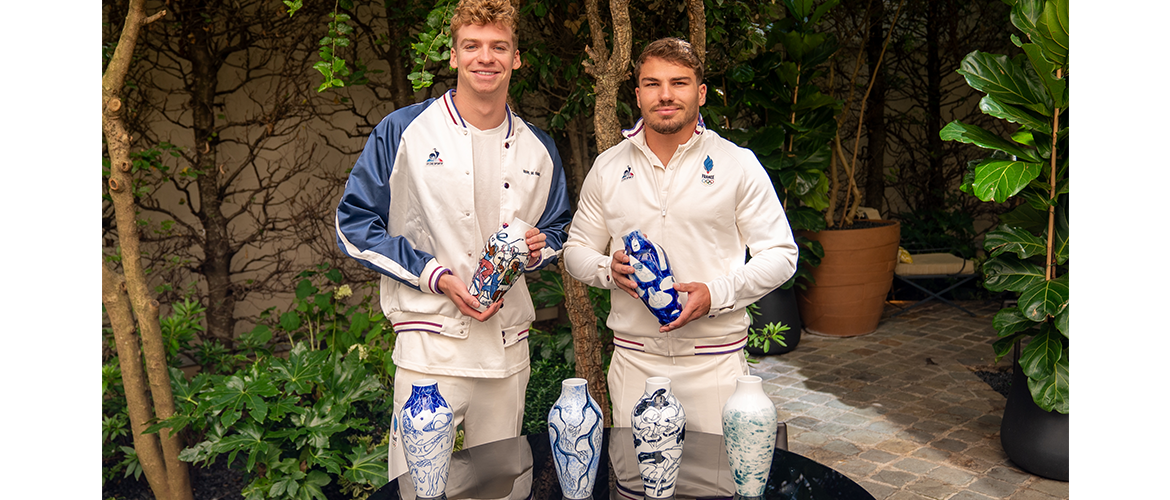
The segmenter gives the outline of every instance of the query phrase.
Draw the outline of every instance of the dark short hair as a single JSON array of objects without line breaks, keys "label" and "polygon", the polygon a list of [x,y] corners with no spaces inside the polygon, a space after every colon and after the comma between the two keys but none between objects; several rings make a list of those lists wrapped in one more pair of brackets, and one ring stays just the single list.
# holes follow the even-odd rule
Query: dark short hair
[{"label": "dark short hair", "polygon": [[673,37],[668,37],[657,40],[646,45],[636,62],[634,70],[635,84],[639,84],[641,68],[646,59],[653,57],[690,68],[694,71],[696,78],[696,84],[703,83],[703,66],[690,43],[684,40]]}]

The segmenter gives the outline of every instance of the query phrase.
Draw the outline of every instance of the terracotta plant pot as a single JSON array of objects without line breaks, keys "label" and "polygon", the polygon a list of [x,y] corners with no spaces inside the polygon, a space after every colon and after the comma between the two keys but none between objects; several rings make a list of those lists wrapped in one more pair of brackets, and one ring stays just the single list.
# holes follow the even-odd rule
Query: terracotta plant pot
[{"label": "terracotta plant pot", "polygon": [[799,231],[800,235],[821,243],[824,249],[824,256],[819,266],[810,270],[817,283],[797,292],[799,309],[806,331],[817,334],[846,337],[868,334],[876,330],[884,309],[884,302],[892,283],[900,234],[900,225],[897,221],[872,220],[856,222],[862,227],[815,232]]}]

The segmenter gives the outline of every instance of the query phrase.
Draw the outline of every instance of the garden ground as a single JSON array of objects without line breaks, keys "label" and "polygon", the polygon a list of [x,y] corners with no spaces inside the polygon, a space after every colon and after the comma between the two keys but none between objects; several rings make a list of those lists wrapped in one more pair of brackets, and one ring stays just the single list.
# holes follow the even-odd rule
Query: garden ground
[{"label": "garden ground", "polygon": [[[764,379],[764,389],[777,405],[779,418],[787,422],[790,450],[832,467],[856,481],[879,500],[986,500],[990,499],[1035,500],[1068,499],[1070,484],[1034,476],[1013,465],[1000,445],[999,429],[1006,398],[984,382],[976,372],[998,372],[1010,368],[1010,356],[995,364],[991,343],[997,337],[990,321],[1002,304],[990,301],[965,301],[960,304],[978,314],[974,318],[936,301],[892,319],[883,319],[875,333],[854,338],[832,338],[804,333],[796,350],[784,355],[762,357],[751,371]],[[887,305],[887,316],[896,312],[901,304]]]}]

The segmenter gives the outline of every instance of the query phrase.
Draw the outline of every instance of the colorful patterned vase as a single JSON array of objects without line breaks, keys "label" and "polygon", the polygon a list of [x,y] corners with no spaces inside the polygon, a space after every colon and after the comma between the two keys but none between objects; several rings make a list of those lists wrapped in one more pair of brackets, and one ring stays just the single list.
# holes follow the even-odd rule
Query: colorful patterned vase
[{"label": "colorful patterned vase", "polygon": [[564,498],[575,500],[591,498],[599,464],[603,434],[603,417],[600,407],[588,392],[586,378],[570,378],[563,381],[561,395],[552,407],[548,416],[548,434],[558,477]]},{"label": "colorful patterned vase", "polygon": [[768,478],[772,460],[777,429],[776,407],[763,390],[760,376],[738,376],[736,389],[724,406],[722,412],[722,425],[726,450],[732,475],[736,483],[736,493],[742,497],[758,497],[762,495]]},{"label": "colorful patterned vase", "polygon": [[477,269],[471,280],[469,287],[469,293],[478,299],[482,309],[486,309],[503,296],[523,273],[529,258],[529,250],[525,240],[525,233],[534,227],[515,217],[510,223],[506,223],[496,232],[489,236],[485,243],[484,250]]},{"label": "colorful patterned vase", "polygon": [[661,325],[666,325],[679,317],[681,310],[678,298],[678,292],[673,289],[675,281],[670,269],[667,257],[663,249],[649,240],[640,231],[635,230],[623,237],[625,252],[631,258],[629,263],[635,270],[631,277],[638,285],[638,295]]},{"label": "colorful patterned vase", "polygon": [[663,377],[651,377],[646,380],[645,394],[635,404],[632,414],[631,423],[635,452],[646,498],[666,498],[673,497],[680,468],[685,431],[686,417],[683,407],[670,391],[670,379]]},{"label": "colorful patterned vase", "polygon": [[435,379],[421,379],[412,383],[412,391],[400,414],[402,440],[410,475],[418,498],[429,499],[443,496],[446,488],[455,433],[454,420],[450,405],[441,397]]}]

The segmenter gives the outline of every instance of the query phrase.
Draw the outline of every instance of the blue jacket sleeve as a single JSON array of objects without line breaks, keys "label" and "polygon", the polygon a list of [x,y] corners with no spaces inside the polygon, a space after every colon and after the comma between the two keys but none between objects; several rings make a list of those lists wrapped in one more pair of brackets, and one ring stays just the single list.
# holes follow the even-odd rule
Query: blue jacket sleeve
[{"label": "blue jacket sleeve", "polygon": [[541,260],[538,264],[525,270],[530,271],[539,269],[555,261],[557,253],[561,250],[567,237],[566,227],[571,221],[570,205],[567,191],[566,178],[558,151],[550,136],[530,124],[527,124],[547,150],[554,165],[552,181],[543,213],[536,225],[546,236],[546,247]]},{"label": "blue jacket sleeve", "polygon": [[386,117],[372,132],[350,174],[336,212],[336,233],[338,246],[346,254],[356,259],[366,267],[424,292],[436,293],[437,278],[446,270],[434,263],[432,255],[414,249],[409,241],[401,235],[391,234],[387,227],[391,194],[389,181],[403,132],[412,120],[424,110],[429,101],[400,109]]}]

